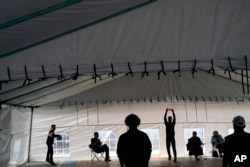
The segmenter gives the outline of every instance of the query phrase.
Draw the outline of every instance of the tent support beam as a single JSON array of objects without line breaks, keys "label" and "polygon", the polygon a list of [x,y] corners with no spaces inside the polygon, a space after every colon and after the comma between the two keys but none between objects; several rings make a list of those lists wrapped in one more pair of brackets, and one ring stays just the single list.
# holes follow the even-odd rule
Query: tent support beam
[{"label": "tent support beam", "polygon": [[30,129],[29,140],[28,153],[28,162],[30,162],[30,157],[31,143],[32,130],[33,116],[34,107],[32,107],[31,110],[31,114],[30,125]]},{"label": "tent support beam", "polygon": [[38,11],[33,12],[20,17],[18,17],[14,19],[7,21],[1,24],[0,23],[0,28],[4,28],[9,27],[22,22],[32,19],[36,17],[50,13],[55,11],[61,8],[63,8],[79,2],[82,0],[66,0],[68,1],[61,2],[57,4],[50,6],[44,9],[42,9]]}]

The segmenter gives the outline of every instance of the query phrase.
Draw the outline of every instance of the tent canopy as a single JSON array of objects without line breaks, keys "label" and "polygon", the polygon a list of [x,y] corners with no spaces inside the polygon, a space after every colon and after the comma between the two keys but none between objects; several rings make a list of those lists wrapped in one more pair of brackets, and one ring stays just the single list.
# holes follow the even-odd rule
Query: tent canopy
[{"label": "tent canopy", "polygon": [[87,101],[128,100],[158,99],[166,99],[166,97],[196,97],[208,99],[212,97],[231,97],[236,98],[249,97],[248,73],[250,47],[250,29],[249,14],[250,2],[246,0],[208,1],[156,0],[136,0],[132,1],[126,0],[119,1],[113,0],[70,0],[36,1],[31,3],[28,1],[16,2],[8,0],[2,0],[0,4],[1,11],[0,18],[0,81],[1,85],[0,100],[9,104],[33,107],[50,103],[56,101],[60,103],[67,101]]}]

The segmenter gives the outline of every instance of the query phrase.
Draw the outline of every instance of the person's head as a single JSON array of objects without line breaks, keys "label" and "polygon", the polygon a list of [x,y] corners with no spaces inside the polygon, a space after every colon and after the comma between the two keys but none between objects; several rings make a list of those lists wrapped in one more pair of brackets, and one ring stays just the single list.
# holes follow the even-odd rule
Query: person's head
[{"label": "person's head", "polygon": [[172,122],[172,117],[170,116],[168,116],[168,122]]},{"label": "person's head", "polygon": [[51,125],[51,130],[55,130],[56,129],[56,125],[54,124]]},{"label": "person's head", "polygon": [[218,131],[213,131],[213,136],[218,136],[219,135]]},{"label": "person's head", "polygon": [[197,136],[197,132],[195,131],[194,130],[192,134],[194,138],[195,137]]},{"label": "person's head", "polygon": [[99,133],[98,132],[94,132],[94,137],[97,138],[99,137]]},{"label": "person's head", "polygon": [[125,119],[125,124],[130,128],[137,128],[138,125],[139,127],[140,121],[140,120],[138,116],[134,114],[132,114],[128,115]]},{"label": "person's head", "polygon": [[233,124],[234,130],[238,131],[239,130],[243,130],[245,127],[245,121],[244,117],[237,115],[239,116],[234,117],[232,123],[233,121]]}]

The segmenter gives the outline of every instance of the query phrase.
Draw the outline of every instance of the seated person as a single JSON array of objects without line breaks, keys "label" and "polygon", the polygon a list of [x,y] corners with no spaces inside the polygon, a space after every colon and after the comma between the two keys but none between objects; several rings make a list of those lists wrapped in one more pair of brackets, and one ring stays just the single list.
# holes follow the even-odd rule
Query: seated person
[{"label": "seated person", "polygon": [[214,130],[213,135],[211,138],[211,142],[213,149],[218,149],[219,153],[219,156],[222,157],[222,151],[224,140],[222,136],[217,132],[219,131],[215,131]]},{"label": "seated person", "polygon": [[94,132],[94,138],[91,139],[91,143],[90,146],[94,151],[94,152],[98,153],[105,152],[105,161],[111,161],[109,155],[109,147],[105,144],[102,145],[102,143],[99,138],[99,134],[98,132]]},{"label": "seated person", "polygon": [[192,137],[188,139],[187,148],[187,149],[189,152],[190,157],[191,155],[195,155],[195,159],[198,160],[199,160],[198,156],[201,155],[203,155],[203,151],[201,146],[202,144],[201,140],[200,139],[197,135],[197,132],[195,131],[191,134],[193,135]]}]

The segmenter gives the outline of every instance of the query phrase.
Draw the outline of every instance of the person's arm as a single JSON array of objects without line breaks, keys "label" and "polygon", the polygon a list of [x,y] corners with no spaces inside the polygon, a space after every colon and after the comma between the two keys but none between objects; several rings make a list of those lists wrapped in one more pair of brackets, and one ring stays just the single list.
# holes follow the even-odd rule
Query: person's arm
[{"label": "person's arm", "polygon": [[173,113],[173,122],[175,125],[176,121],[176,118],[175,114],[174,109],[171,109],[171,110]]},{"label": "person's arm", "polygon": [[224,143],[225,142],[223,137],[220,135],[219,134],[220,142],[220,143]]},{"label": "person's arm", "polygon": [[228,152],[229,147],[227,143],[227,137],[225,137],[225,142],[223,144],[223,151],[224,155],[223,156],[223,167],[228,167],[229,163],[229,158],[228,154],[229,150]]},{"label": "person's arm", "polygon": [[121,158],[119,158],[120,167],[124,167],[124,160]]},{"label": "person's arm", "polygon": [[61,137],[61,135],[57,134],[53,134],[53,136],[54,138],[59,137]]},{"label": "person's arm", "polygon": [[167,108],[164,115],[164,120],[165,126],[168,122],[166,117],[167,117],[168,108]]},{"label": "person's arm", "polygon": [[124,164],[123,150],[123,145],[124,147],[123,142],[123,138],[120,136],[118,140],[117,146],[117,150],[116,150],[118,158],[119,158],[120,167],[124,167],[125,162]]},{"label": "person's arm", "polygon": [[101,144],[99,139],[93,138],[91,142],[93,148],[94,147],[95,147]]},{"label": "person's arm", "polygon": [[214,137],[212,135],[211,139],[210,143],[211,143],[214,148],[215,143],[213,139]]}]

